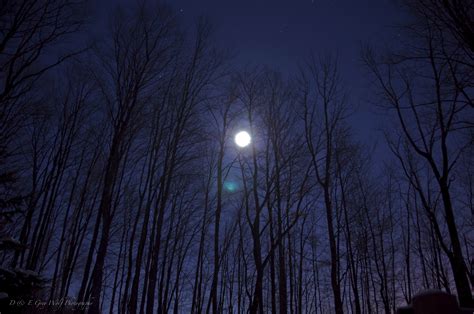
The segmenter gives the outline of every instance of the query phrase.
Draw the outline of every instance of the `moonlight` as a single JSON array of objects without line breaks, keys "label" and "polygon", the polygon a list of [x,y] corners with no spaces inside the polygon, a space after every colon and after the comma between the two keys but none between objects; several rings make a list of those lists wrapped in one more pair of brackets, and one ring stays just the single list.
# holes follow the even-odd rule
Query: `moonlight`
[{"label": "moonlight", "polygon": [[249,145],[251,141],[251,137],[249,133],[245,131],[240,131],[242,132],[238,132],[235,136],[235,143],[240,147],[245,147]]}]

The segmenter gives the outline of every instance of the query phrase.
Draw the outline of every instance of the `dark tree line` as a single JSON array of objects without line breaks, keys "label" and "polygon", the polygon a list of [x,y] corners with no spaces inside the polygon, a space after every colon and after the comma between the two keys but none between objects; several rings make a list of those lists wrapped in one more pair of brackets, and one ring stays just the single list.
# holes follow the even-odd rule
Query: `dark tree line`
[{"label": "dark tree line", "polygon": [[[13,299],[35,296],[47,301],[66,299],[92,302],[88,307],[74,310],[91,313],[224,313],[392,313],[422,289],[441,289],[457,295],[462,306],[473,306],[474,273],[473,70],[473,8],[469,1],[407,1],[406,6],[414,19],[404,28],[404,45],[380,53],[374,48],[366,48],[361,55],[374,81],[374,95],[386,120],[385,138],[392,155],[381,162],[369,143],[359,142],[352,133],[353,101],[334,58],[313,56],[300,65],[300,71],[290,79],[271,69],[234,70],[225,53],[214,44],[211,25],[204,19],[197,20],[194,28],[185,31],[172,9],[164,5],[143,4],[116,10],[103,37],[86,49],[70,43],[91,33],[82,16],[83,3],[69,0],[6,1],[0,5],[0,287],[0,303],[3,308]],[[232,139],[239,130],[247,130],[253,138],[247,147],[237,147]]]}]

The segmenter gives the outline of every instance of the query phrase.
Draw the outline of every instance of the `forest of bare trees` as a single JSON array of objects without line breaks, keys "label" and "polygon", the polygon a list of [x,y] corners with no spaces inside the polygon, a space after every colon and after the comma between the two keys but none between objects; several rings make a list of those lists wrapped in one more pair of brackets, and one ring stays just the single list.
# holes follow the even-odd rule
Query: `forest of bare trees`
[{"label": "forest of bare trees", "polygon": [[[268,68],[235,69],[228,54],[214,42],[212,25],[204,18],[197,20],[193,29],[186,29],[170,6],[146,3],[115,10],[99,40],[86,44],[90,30],[81,0],[5,0],[0,6],[0,309],[48,313],[53,303],[63,299],[62,310],[79,313],[391,313],[421,291],[436,288],[457,295],[461,306],[474,306],[474,6],[471,1],[409,0],[402,6],[412,18],[403,28],[403,44],[396,48],[368,46],[359,54],[372,81],[372,99],[386,126],[381,133],[389,152],[382,161],[371,144],[355,137],[350,119],[356,109],[336,57],[313,55],[300,63],[299,72],[289,76]],[[253,137],[247,147],[235,146],[234,135],[244,129]],[[33,298],[45,302],[21,307],[13,301]]]}]

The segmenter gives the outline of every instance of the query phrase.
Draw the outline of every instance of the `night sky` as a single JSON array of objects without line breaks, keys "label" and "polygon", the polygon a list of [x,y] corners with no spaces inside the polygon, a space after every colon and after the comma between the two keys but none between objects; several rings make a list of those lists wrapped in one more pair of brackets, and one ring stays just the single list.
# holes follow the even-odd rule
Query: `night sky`
[{"label": "night sky", "polygon": [[[0,19],[0,312],[40,312],[129,313],[264,313],[397,313],[400,306],[410,305],[423,312],[435,303],[439,313],[455,313],[460,305],[472,312],[474,279],[474,157],[474,100],[474,1],[414,0],[101,0],[1,0]],[[200,18],[207,18],[214,31],[201,37]]]},{"label": "night sky", "polygon": [[[376,143],[378,153],[387,157],[387,151],[380,132],[373,132],[381,126],[379,114],[383,114],[374,105],[375,98],[372,92],[372,86],[367,71],[361,61],[361,48],[368,43],[379,48],[394,42],[400,31],[398,27],[403,20],[403,13],[393,0],[366,0],[362,1],[336,0],[302,0],[294,1],[284,0],[262,1],[177,0],[168,2],[180,16],[183,24],[187,29],[192,30],[198,17],[204,16],[210,20],[214,28],[214,35],[218,44],[232,55],[232,63],[236,69],[242,69],[267,66],[288,76],[297,74],[298,65],[304,62],[312,52],[316,56],[329,54],[338,58],[339,68],[344,85],[349,93],[349,103],[354,109],[350,122],[356,138],[370,146]],[[107,0],[99,4],[94,3],[91,8],[92,23],[99,26],[99,30],[107,27],[107,19],[117,4],[127,5],[134,4],[133,0]]]}]

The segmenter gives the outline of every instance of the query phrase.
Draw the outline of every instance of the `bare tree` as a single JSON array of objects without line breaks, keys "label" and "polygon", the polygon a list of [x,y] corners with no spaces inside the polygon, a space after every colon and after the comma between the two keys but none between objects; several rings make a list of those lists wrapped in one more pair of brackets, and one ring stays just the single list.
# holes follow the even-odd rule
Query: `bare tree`
[{"label": "bare tree", "polygon": [[0,127],[1,141],[5,146],[16,133],[21,125],[22,115],[25,103],[23,97],[29,92],[40,77],[66,60],[82,52],[82,50],[74,50],[70,52],[62,53],[56,50],[57,58],[44,58],[47,53],[51,54],[51,49],[56,48],[61,41],[78,31],[82,23],[78,13],[81,8],[81,2],[64,0],[49,0],[35,1],[26,0],[22,1],[4,1],[0,9],[0,26],[2,34],[0,40]]},{"label": "bare tree", "polygon": [[96,226],[100,222],[102,226],[99,242],[98,251],[91,276],[91,285],[90,292],[84,294],[85,288],[83,284],[80,296],[90,296],[94,302],[89,312],[94,313],[100,313],[100,299],[105,259],[107,253],[111,228],[115,213],[113,201],[124,160],[137,129],[138,117],[145,103],[154,93],[152,89],[167,65],[174,46],[173,19],[169,12],[162,7],[150,12],[143,6],[138,8],[135,16],[129,19],[122,18],[116,20],[112,34],[109,50],[99,57],[103,72],[97,75],[109,116],[110,122],[110,144],[104,171],[102,191],[98,210],[100,214]]},{"label": "bare tree", "polygon": [[313,58],[307,68],[302,71],[300,81],[300,98],[302,105],[306,143],[317,182],[323,191],[329,244],[330,248],[331,272],[331,285],[333,290],[335,313],[343,313],[343,304],[341,284],[340,254],[338,246],[339,236],[336,208],[334,204],[333,191],[336,180],[334,171],[336,164],[335,157],[337,153],[336,148],[337,137],[343,127],[343,122],[346,117],[345,93],[342,89],[336,63],[331,60],[320,62],[320,67]]},{"label": "bare tree", "polygon": [[[378,82],[385,100],[393,110],[398,121],[399,134],[404,140],[391,140],[390,145],[407,177],[417,192],[435,228],[440,243],[444,243],[445,239],[441,232],[444,224],[448,230],[450,242],[441,246],[449,259],[461,305],[472,306],[472,296],[456,218],[460,212],[455,210],[456,204],[453,198],[453,187],[452,176],[459,159],[470,144],[469,140],[456,143],[447,139],[458,137],[470,125],[463,120],[468,112],[471,101],[464,88],[458,84],[462,68],[450,58],[438,58],[438,56],[446,56],[448,50],[435,45],[438,34],[435,29],[427,34],[421,37],[418,45],[412,52],[400,59],[394,58],[378,63],[370,52],[366,54],[365,60]],[[425,167],[430,170],[428,176],[435,179],[445,216],[440,224],[428,199],[428,192],[425,182],[425,174],[419,171]],[[419,158],[424,162],[420,165],[414,161]]]},{"label": "bare tree", "polygon": [[[254,139],[238,156],[242,183],[243,202],[245,219],[249,228],[252,244],[252,254],[254,270],[253,283],[249,293],[249,312],[254,313],[263,313],[265,305],[265,273],[270,262],[270,273],[274,272],[275,254],[279,251],[278,266],[278,275],[273,277],[271,291],[276,291],[275,281],[278,276],[278,307],[280,311],[288,311],[288,282],[286,269],[288,262],[285,258],[286,245],[289,234],[303,215],[305,205],[304,201],[308,191],[307,184],[310,171],[308,167],[301,166],[301,160],[295,156],[302,150],[300,134],[295,124],[295,112],[290,110],[291,99],[288,85],[275,73],[264,71],[254,71],[254,72],[239,76],[239,101],[242,105],[245,122]],[[275,298],[272,300],[273,311],[277,310]],[[269,244],[264,238],[270,239]]]},{"label": "bare tree", "polygon": [[452,36],[457,41],[459,45],[465,47],[472,58],[474,52],[474,29],[473,25],[474,15],[474,6],[471,1],[465,0],[450,1],[436,0],[409,1],[411,0],[405,2],[410,10],[421,18],[422,21],[427,22]]}]

